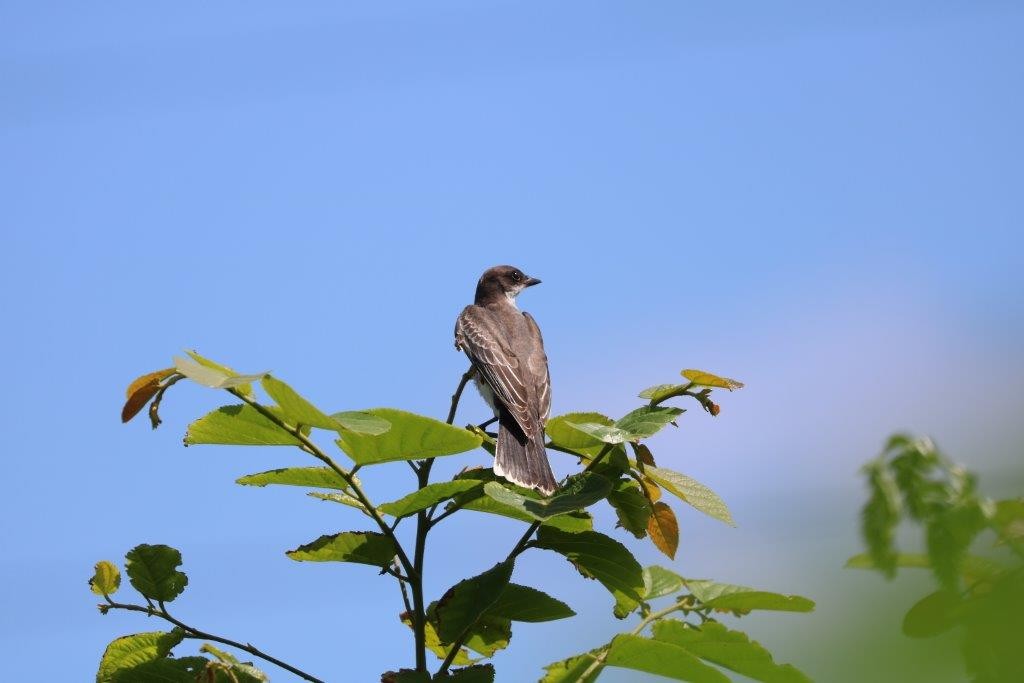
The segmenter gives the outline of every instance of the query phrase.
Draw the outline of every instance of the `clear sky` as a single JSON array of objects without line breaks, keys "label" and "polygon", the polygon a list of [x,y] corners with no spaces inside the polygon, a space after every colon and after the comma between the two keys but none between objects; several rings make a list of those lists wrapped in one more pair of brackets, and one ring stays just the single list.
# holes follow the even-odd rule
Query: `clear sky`
[{"label": "clear sky", "polygon": [[[676,571],[817,597],[817,614],[746,619],[753,635],[820,680],[868,680],[872,657],[853,657],[844,627],[873,617],[861,597],[886,591],[905,608],[915,595],[840,568],[857,542],[858,468],[896,428],[931,434],[950,454],[985,472],[995,488],[1021,455],[1024,366],[1024,239],[1024,8],[1011,2],[528,3],[468,1],[312,3],[8,2],[0,5],[0,288],[3,301],[4,417],[0,638],[10,681],[88,681],[109,639],[158,626],[136,615],[98,615],[85,583],[96,559],[119,560],[137,542],[167,543],[181,548],[191,583],[177,610],[197,626],[250,641],[331,681],[367,681],[411,660],[394,584],[359,566],[294,564],[282,552],[319,535],[364,525],[354,512],[305,498],[298,490],[248,489],[232,484],[238,475],[307,462],[288,450],[180,446],[186,423],[224,401],[208,389],[180,385],[167,398],[162,429],[117,421],[126,382],[189,347],[246,371],[272,370],[328,410],[390,405],[442,417],[465,360],[451,348],[452,323],[485,266],[510,262],[545,281],[520,299],[545,331],[554,385],[554,413],[590,408],[619,416],[636,405],[635,392],[694,366],[742,379],[748,388],[723,398],[716,421],[691,407],[678,429],[650,442],[661,464],[691,474],[716,489],[733,508],[737,530],[681,509],[682,539]],[[511,648],[495,659],[500,683],[535,680],[542,665],[600,644],[621,628],[600,585],[582,582],[562,559],[535,551],[520,562],[516,577],[568,601],[581,615],[576,624],[517,625]],[[428,560],[430,595],[494,563],[519,536],[516,523],[468,514],[439,533]],[[413,485],[408,468],[388,465],[363,477],[376,501],[395,499]],[[440,476],[487,459],[481,451],[438,467]],[[459,421],[485,417],[482,401],[470,394]],[[616,530],[645,563],[668,561]],[[874,632],[898,632],[894,615],[873,625]],[[553,456],[557,474],[570,473],[573,462]]]}]

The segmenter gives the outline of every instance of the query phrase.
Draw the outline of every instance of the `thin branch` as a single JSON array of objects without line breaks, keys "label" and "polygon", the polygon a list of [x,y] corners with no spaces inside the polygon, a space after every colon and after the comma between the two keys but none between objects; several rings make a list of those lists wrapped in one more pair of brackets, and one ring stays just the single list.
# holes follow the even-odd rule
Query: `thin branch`
[{"label": "thin branch", "polygon": [[476,374],[476,370],[475,366],[471,366],[463,375],[457,388],[452,397],[450,410],[446,422],[453,425],[460,399],[464,389],[469,380]]},{"label": "thin branch", "polygon": [[409,559],[389,524],[384,520],[365,494],[352,474],[341,467],[330,456],[324,452],[299,429],[285,422],[274,413],[251,398],[233,388],[228,388],[229,392],[249,405],[298,440],[302,449],[320,460],[341,477],[350,488],[354,496],[364,508],[365,512],[375,521],[383,533],[393,542],[398,557],[402,564],[407,576],[412,577],[416,572],[415,567]]},{"label": "thin branch", "polygon": [[113,601],[105,595],[109,608],[140,612],[152,616],[157,616],[171,623],[185,631],[188,638],[213,641],[236,648],[271,663],[296,675],[303,679],[312,683],[324,683],[324,681],[266,653],[248,643],[244,644],[240,642],[205,632],[188,625],[173,617],[166,609],[163,603],[159,603],[159,607],[145,607],[138,605],[119,603]]}]

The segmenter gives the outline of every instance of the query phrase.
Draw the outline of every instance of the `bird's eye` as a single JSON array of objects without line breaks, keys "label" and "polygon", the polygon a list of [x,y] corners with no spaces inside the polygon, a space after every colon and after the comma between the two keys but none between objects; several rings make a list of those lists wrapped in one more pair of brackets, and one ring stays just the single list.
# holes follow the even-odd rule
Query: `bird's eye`
[{"label": "bird's eye", "polygon": [[513,280],[517,282],[521,281],[523,277],[521,273],[518,271],[513,271],[512,276]]}]

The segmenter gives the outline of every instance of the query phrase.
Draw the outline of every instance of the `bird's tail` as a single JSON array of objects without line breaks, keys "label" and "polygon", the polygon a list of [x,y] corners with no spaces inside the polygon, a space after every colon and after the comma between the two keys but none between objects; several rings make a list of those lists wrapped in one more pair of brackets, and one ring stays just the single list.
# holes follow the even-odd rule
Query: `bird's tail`
[{"label": "bird's tail", "polygon": [[494,473],[515,484],[528,488],[535,488],[545,495],[551,495],[556,490],[557,485],[547,458],[543,431],[539,430],[533,438],[526,437],[513,418],[502,411],[495,454]]}]

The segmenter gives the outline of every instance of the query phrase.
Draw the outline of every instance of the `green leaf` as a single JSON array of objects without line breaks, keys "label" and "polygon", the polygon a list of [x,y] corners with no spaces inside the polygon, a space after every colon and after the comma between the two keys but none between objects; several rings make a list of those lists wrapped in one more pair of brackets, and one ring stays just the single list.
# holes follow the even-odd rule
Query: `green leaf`
[{"label": "green leaf", "polygon": [[[968,555],[964,557],[961,569],[965,580],[972,583],[978,579],[992,580],[1004,572],[1006,568],[1000,564],[989,559],[973,555]],[[924,554],[896,554],[895,559],[895,566],[901,568],[915,568],[928,569],[932,567],[928,556]],[[867,552],[850,557],[845,566],[846,568],[865,569],[879,569],[872,558]]]},{"label": "green leaf", "polygon": [[800,596],[786,595],[758,590],[743,586],[728,584],[707,580],[698,580],[686,579],[685,583],[690,592],[707,607],[724,610],[743,612],[754,610],[764,610],[802,612],[811,612],[814,608],[815,602]]},{"label": "green leaf", "polygon": [[770,653],[758,643],[750,640],[744,633],[730,630],[720,623],[709,621],[701,625],[699,629],[677,620],[664,620],[654,624],[653,633],[656,640],[676,645],[703,659],[755,680],[767,683],[810,683],[810,679],[791,665],[782,665],[775,663]]},{"label": "green leaf", "polygon": [[190,425],[185,436],[185,445],[204,444],[249,445],[299,445],[299,440],[249,405],[248,404],[223,406],[209,413]]},{"label": "green leaf", "polygon": [[369,411],[372,415],[387,420],[391,425],[391,429],[380,435],[360,434],[346,430],[337,444],[358,464],[367,465],[393,461],[432,458],[465,452],[480,446],[480,438],[468,431],[431,418],[395,409],[380,408]]},{"label": "green leaf", "polygon": [[629,479],[619,479],[607,497],[609,503],[615,511],[618,519],[618,526],[622,527],[639,539],[645,537],[647,533],[647,524],[652,512],[650,503],[640,490],[639,485]]},{"label": "green leaf", "polygon": [[484,485],[484,493],[498,502],[522,511],[537,520],[546,520],[552,517],[581,509],[605,498],[611,489],[611,483],[604,477],[591,473],[584,473],[567,482],[565,486],[559,488],[553,496],[547,499],[533,499],[508,488],[497,482],[489,482]]},{"label": "green leaf", "polygon": [[465,642],[467,647],[485,657],[492,657],[496,652],[508,647],[511,637],[511,620],[487,614],[478,619],[471,627]]},{"label": "green leaf", "polygon": [[656,404],[673,397],[681,395],[691,384],[662,384],[649,387],[641,392],[638,397],[650,400],[652,404]]},{"label": "green leaf", "polygon": [[385,433],[389,430],[391,425],[388,421],[369,412],[365,411],[343,411],[331,414],[331,417],[341,424],[344,428],[352,432],[371,435],[377,435]]},{"label": "green leaf", "polygon": [[[500,515],[529,523],[536,521],[534,517],[524,511],[497,501],[485,495],[482,486],[478,489],[472,489],[462,494],[458,494],[453,501],[446,506],[446,511],[456,505],[464,509]],[[554,516],[542,522],[542,526],[548,526],[573,533],[592,529],[592,520],[589,514],[582,512],[572,512]],[[457,474],[456,480],[471,480],[480,484],[497,481],[491,469],[476,468]],[[515,487],[517,493],[526,497],[540,500],[540,496],[536,491]]]},{"label": "green leaf", "polygon": [[170,602],[182,593],[188,582],[187,576],[176,569],[183,562],[179,551],[166,545],[156,545],[140,544],[126,554],[126,572],[133,587],[144,596],[157,601]]},{"label": "green leaf", "polygon": [[676,573],[656,565],[643,568],[644,591],[643,600],[653,600],[680,591],[684,586],[684,579]]},{"label": "green leaf", "polygon": [[364,509],[362,504],[355,498],[345,493],[332,493],[310,492],[306,495],[321,500],[343,504],[360,510]]},{"label": "green leaf", "polygon": [[348,490],[348,485],[340,475],[329,467],[294,467],[292,468],[282,468],[243,476],[235,481],[241,485],[263,487],[269,485],[282,485],[343,490]]},{"label": "green leaf", "polygon": [[434,483],[407,495],[396,501],[382,504],[377,507],[379,511],[399,518],[407,516],[428,508],[455,495],[475,489],[481,488],[480,482],[469,480],[454,480],[452,481]]},{"label": "green leaf", "polygon": [[925,597],[913,605],[905,616],[902,625],[903,633],[912,638],[929,638],[940,634],[954,627],[959,621],[959,611],[961,607],[961,602],[958,595],[944,590],[940,590]]},{"label": "green leaf", "polygon": [[888,577],[894,576],[896,566],[895,561],[896,554],[893,548],[893,536],[900,517],[901,508],[899,491],[891,473],[882,461],[876,460],[865,467],[869,487],[871,494],[861,513],[861,530],[863,538],[876,567]]},{"label": "green leaf", "polygon": [[952,591],[958,591],[960,583],[959,578],[963,569],[967,550],[976,535],[985,528],[986,518],[976,501],[970,503],[958,505],[943,511],[929,521],[926,531],[926,542],[933,572],[936,578],[945,589]]},{"label": "green leaf", "polygon": [[550,596],[543,592],[530,587],[509,583],[501,593],[498,599],[488,610],[487,615],[501,617],[515,621],[536,623],[556,620],[571,617],[576,614],[568,605]]},{"label": "green leaf", "polygon": [[267,374],[262,377],[261,383],[264,390],[276,403],[287,420],[291,423],[297,425],[301,424],[324,429],[338,431],[341,427],[339,422],[321,411],[291,388],[288,384]]},{"label": "green leaf", "polygon": [[499,564],[477,576],[461,581],[447,591],[437,604],[436,611],[436,626],[441,642],[446,644],[454,642],[458,637],[478,620],[497,600],[509,582],[514,564],[510,560]]},{"label": "green leaf", "polygon": [[445,674],[436,675],[432,681],[444,681],[450,683],[493,683],[495,675],[495,671],[493,665],[489,664],[478,664],[465,668],[451,670]]},{"label": "green leaf", "polygon": [[397,671],[388,671],[383,674],[381,678],[381,683],[431,683],[431,677],[429,673],[425,672],[421,672],[411,669],[401,669]]},{"label": "green leaf", "polygon": [[217,682],[232,683],[266,683],[270,679],[264,672],[257,668],[250,662],[240,662],[237,657],[208,643],[204,643],[200,648],[201,652],[213,655],[218,661],[217,668],[212,670],[218,672]]},{"label": "green leaf", "polygon": [[621,667],[667,677],[672,679],[697,683],[730,683],[729,679],[719,671],[705,664],[685,649],[671,643],[622,633],[613,639],[606,661],[608,665]]},{"label": "green leaf", "polygon": [[685,411],[677,407],[655,406],[643,406],[632,411],[614,423],[617,428],[627,432],[630,436],[629,440],[634,442],[654,435],[681,414]]},{"label": "green leaf", "polygon": [[642,568],[630,552],[622,544],[599,532],[589,531],[577,533],[568,533],[542,526],[535,542],[536,547],[552,550],[565,556],[584,577],[596,579],[612,593],[616,602],[613,614],[620,619],[625,617],[639,605],[641,593],[644,587]]},{"label": "green leaf", "polygon": [[113,681],[118,672],[129,670],[136,666],[163,658],[183,640],[184,632],[178,629],[168,632],[147,632],[117,638],[108,645],[102,657],[97,675],[97,683],[106,683]]},{"label": "green leaf", "polygon": [[92,592],[98,595],[112,595],[119,589],[121,578],[119,570],[116,565],[108,561],[100,561],[95,564],[95,568],[94,575],[89,581]]},{"label": "green leaf", "polygon": [[717,494],[706,486],[686,475],[663,468],[651,467],[646,467],[645,472],[648,477],[666,490],[701,512],[735,527],[735,523],[727,506]]},{"label": "green leaf", "polygon": [[317,562],[332,561],[360,563],[380,567],[390,564],[396,553],[396,549],[391,539],[381,533],[373,532],[343,532],[331,535],[324,535],[313,541],[285,553],[292,559],[298,561],[313,561]]},{"label": "green leaf", "polygon": [[252,395],[251,383],[260,379],[265,373],[242,375],[224,366],[204,358],[193,351],[188,351],[190,358],[178,357],[173,358],[175,371],[201,385],[217,389],[235,389],[245,395]]},{"label": "green leaf", "polygon": [[596,660],[595,653],[585,653],[545,666],[546,675],[538,683],[593,683],[604,668],[600,664],[584,677],[584,675],[590,668]]},{"label": "green leaf", "polygon": [[735,380],[719,376],[700,370],[689,369],[681,371],[681,375],[687,379],[693,384],[701,386],[723,388],[730,391],[744,387],[743,383]]},{"label": "green leaf", "polygon": [[589,436],[598,441],[608,444],[622,444],[631,440],[631,436],[629,432],[613,425],[610,426],[597,423],[578,423],[566,422],[567,425]]},{"label": "green leaf", "polygon": [[[452,647],[442,645],[433,622],[428,618],[424,626],[425,642],[425,646],[429,650],[440,660],[444,660]],[[470,657],[468,652],[465,648],[461,648],[451,662],[458,666],[468,665],[473,661]],[[413,627],[410,613],[405,612],[401,616],[402,622],[412,629]],[[428,609],[428,615],[432,615],[433,609],[436,606],[432,604],[430,609]]]},{"label": "green leaf", "polygon": [[576,429],[573,424],[590,423],[608,426],[615,424],[612,419],[602,414],[593,412],[574,412],[552,418],[548,422],[545,428],[546,435],[552,443],[564,449],[591,457],[596,456],[605,446],[604,442]]},{"label": "green leaf", "polygon": [[[123,669],[114,674],[111,679],[112,683],[194,683],[204,675],[210,661],[202,657],[186,657],[184,658],[166,658],[145,662],[127,669]],[[226,683],[223,679],[219,679],[214,683]],[[238,683],[250,683],[242,680]]]}]

